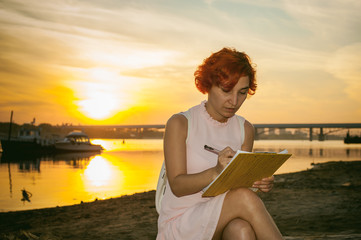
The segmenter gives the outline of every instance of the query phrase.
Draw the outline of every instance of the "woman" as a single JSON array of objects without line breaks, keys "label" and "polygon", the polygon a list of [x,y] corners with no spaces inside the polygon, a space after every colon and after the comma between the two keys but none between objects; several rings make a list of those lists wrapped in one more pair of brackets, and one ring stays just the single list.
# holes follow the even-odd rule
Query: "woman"
[{"label": "woman", "polygon": [[[211,198],[202,198],[202,189],[208,185],[222,170],[234,155],[236,150],[252,151],[254,138],[254,129],[251,123],[239,116],[235,115],[246,99],[248,94],[254,95],[256,88],[255,72],[247,55],[233,49],[225,48],[213,54],[200,65],[195,73],[195,80],[196,86],[200,92],[208,94],[208,100],[186,111],[172,116],[167,122],[164,140],[164,153],[168,180],[159,215],[157,239],[188,239],[282,239],[280,232],[265,207],[261,199],[252,191],[246,188],[235,189]],[[253,186],[264,192],[269,192],[272,188],[275,178],[271,177],[255,182]],[[204,150],[203,145],[208,145],[221,150],[218,155]]]}]

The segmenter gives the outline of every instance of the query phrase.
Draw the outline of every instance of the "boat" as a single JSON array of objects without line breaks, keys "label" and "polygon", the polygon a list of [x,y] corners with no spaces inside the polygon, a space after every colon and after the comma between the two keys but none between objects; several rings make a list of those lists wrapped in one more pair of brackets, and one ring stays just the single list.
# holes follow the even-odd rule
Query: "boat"
[{"label": "boat", "polygon": [[56,153],[57,152],[62,152],[67,151],[76,152],[97,151],[99,151],[104,150],[101,145],[91,143],[89,138],[84,132],[78,131],[73,131],[68,134],[64,139],[64,140],[56,142],[54,145]]},{"label": "boat", "polygon": [[1,139],[1,146],[3,154],[10,155],[19,155],[23,156],[26,155],[30,156],[45,155],[50,155],[69,152],[99,152],[104,150],[101,145],[92,144],[86,134],[80,131],[76,131],[70,132],[63,140],[58,136],[50,138],[51,137],[42,137],[40,134],[40,129],[34,126],[33,125],[30,129],[28,125],[26,128],[22,128],[19,132],[17,137],[6,139]]},{"label": "boat", "polygon": [[349,133],[349,131],[344,139],[344,143],[347,144],[357,143],[361,143],[361,136],[351,136]]},{"label": "boat", "polygon": [[9,134],[7,139],[2,139],[1,142],[2,153],[8,155],[43,155],[67,152],[99,152],[103,149],[101,145],[92,144],[86,134],[80,131],[76,131],[70,132],[62,141],[59,135],[51,132],[41,131],[42,127],[33,125],[35,124],[35,117],[30,124],[23,124],[18,132],[18,136],[14,138],[11,135],[13,111],[11,111],[9,130]]},{"label": "boat", "polygon": [[28,154],[32,155],[52,153],[55,149],[54,144],[58,139],[56,138],[45,138],[41,137],[40,130],[38,127],[31,125],[24,125],[20,130],[17,137],[8,137],[8,139],[1,139],[1,145],[3,153],[10,154],[21,154],[25,155]]}]

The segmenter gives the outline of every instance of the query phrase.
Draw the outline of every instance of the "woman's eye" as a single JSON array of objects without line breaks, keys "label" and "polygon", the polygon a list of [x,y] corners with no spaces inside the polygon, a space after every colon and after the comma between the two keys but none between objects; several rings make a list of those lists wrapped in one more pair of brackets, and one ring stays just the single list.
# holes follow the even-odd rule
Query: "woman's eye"
[{"label": "woman's eye", "polygon": [[247,91],[243,91],[245,92],[239,92],[239,94],[243,95],[247,94]]},{"label": "woman's eye", "polygon": [[230,91],[231,90],[227,90],[223,88],[221,88],[222,91],[226,93],[229,93]]}]

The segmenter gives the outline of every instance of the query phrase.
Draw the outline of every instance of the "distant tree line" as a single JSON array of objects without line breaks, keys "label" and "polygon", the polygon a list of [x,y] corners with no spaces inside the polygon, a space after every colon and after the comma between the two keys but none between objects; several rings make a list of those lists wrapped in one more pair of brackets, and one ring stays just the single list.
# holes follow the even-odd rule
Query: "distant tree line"
[{"label": "distant tree line", "polygon": [[[163,138],[164,129],[143,128],[111,128],[106,126],[92,127],[83,126],[63,125],[52,125],[47,123],[43,123],[36,126],[28,123],[21,125],[12,122],[11,131],[11,137],[14,138],[18,136],[19,131],[23,128],[35,128],[39,129],[42,135],[50,135],[57,136],[60,138],[64,137],[70,132],[74,130],[78,130],[82,131],[87,134],[91,138],[111,138],[118,139],[141,138],[151,138],[149,139],[158,138],[156,139]],[[10,127],[10,123],[6,122],[0,122],[0,138],[5,139],[8,137]]]}]

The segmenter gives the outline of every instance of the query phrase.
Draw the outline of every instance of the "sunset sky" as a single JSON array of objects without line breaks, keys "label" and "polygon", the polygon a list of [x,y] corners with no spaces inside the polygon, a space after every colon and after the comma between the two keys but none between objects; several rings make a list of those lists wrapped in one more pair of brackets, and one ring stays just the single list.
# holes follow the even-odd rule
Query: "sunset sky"
[{"label": "sunset sky", "polygon": [[254,123],[332,123],[361,122],[361,1],[355,0],[184,0],[121,1],[123,0],[0,0],[0,122],[9,122],[11,109],[14,111],[14,121],[19,124],[29,122],[36,118],[36,124],[43,123],[60,124],[64,123],[83,124],[164,124],[171,115],[200,103],[206,97],[195,89],[193,74],[197,66],[208,56],[224,47],[233,47],[248,54],[257,66],[258,89],[255,95],[248,99],[238,113]]}]

